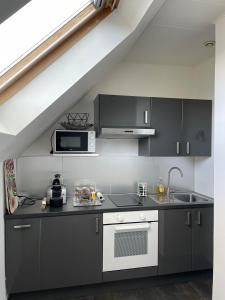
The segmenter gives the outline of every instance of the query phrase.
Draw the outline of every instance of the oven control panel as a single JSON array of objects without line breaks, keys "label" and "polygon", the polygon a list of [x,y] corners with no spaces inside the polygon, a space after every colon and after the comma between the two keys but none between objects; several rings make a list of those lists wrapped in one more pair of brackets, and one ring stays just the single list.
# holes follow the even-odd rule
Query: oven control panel
[{"label": "oven control panel", "polygon": [[149,222],[158,221],[158,210],[144,210],[142,211],[125,211],[109,213],[103,213],[103,223],[104,225],[109,224],[115,224],[128,223],[145,222]]}]

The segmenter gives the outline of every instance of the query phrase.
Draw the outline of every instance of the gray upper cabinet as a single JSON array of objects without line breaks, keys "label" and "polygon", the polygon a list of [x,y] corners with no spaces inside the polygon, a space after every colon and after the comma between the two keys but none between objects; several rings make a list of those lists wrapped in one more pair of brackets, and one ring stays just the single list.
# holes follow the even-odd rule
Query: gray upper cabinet
[{"label": "gray upper cabinet", "polygon": [[181,209],[161,210],[159,212],[159,275],[199,270],[211,269],[213,265],[212,261],[213,259],[213,207],[206,208]]},{"label": "gray upper cabinet", "polygon": [[5,256],[6,264],[6,282],[7,290],[8,294],[12,293],[16,293],[28,291],[38,290],[40,288],[39,273],[39,267],[40,263],[39,259],[40,241],[40,219],[18,219],[14,220],[6,220],[5,229],[6,257]]},{"label": "gray upper cabinet", "polygon": [[211,134],[212,128],[211,130],[212,118],[212,101],[206,100],[183,100],[183,120],[182,143],[182,148],[183,156],[189,155],[192,156],[211,156]]},{"label": "gray upper cabinet", "polygon": [[155,98],[109,95],[105,95],[99,94],[96,98],[94,103],[95,111],[95,129],[98,136],[104,136],[102,133],[104,128],[152,128],[156,131],[155,135],[139,139],[139,156],[211,156],[211,138],[212,116],[212,101],[206,100],[187,100],[167,98]]},{"label": "gray upper cabinet", "polygon": [[95,100],[95,125],[97,133],[102,127],[109,128],[150,128],[150,98],[146,97],[121,96],[109,95],[105,95],[99,94]]},{"label": "gray upper cabinet", "polygon": [[211,156],[211,137],[212,115],[212,101],[206,100],[188,100],[176,99],[152,98],[151,103],[151,114],[150,119],[152,128],[156,128],[156,135],[151,137],[145,138],[139,140],[139,155],[144,156]]},{"label": "gray upper cabinet", "polygon": [[181,147],[181,129],[182,107],[182,101],[179,99],[151,98],[151,127],[156,129],[156,134],[148,138],[139,139],[139,155],[144,156],[176,156],[180,155]]},{"label": "gray upper cabinet", "polygon": [[40,265],[41,269],[41,289],[49,289],[79,285],[97,283],[102,280],[102,223],[101,216],[97,214],[91,214],[87,215],[77,215],[42,218],[41,254],[41,261]]}]

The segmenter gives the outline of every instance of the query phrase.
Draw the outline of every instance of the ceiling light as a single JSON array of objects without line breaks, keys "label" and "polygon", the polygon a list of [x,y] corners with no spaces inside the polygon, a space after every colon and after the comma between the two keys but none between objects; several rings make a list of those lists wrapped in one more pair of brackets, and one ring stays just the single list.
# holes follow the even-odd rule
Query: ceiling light
[{"label": "ceiling light", "polygon": [[214,47],[215,45],[215,41],[211,40],[205,42],[202,44],[206,47]]}]

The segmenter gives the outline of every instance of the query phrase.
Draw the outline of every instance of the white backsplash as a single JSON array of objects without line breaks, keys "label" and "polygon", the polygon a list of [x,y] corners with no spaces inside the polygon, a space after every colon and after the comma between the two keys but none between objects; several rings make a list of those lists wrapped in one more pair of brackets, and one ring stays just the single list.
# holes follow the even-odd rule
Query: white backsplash
[{"label": "white backsplash", "polygon": [[[24,152],[23,156],[17,160],[17,183],[19,191],[43,196],[52,177],[57,173],[62,174],[69,195],[73,194],[74,183],[78,180],[83,179],[89,179],[96,182],[98,189],[106,193],[135,192],[136,190],[138,181],[147,181],[152,190],[160,177],[163,178],[165,185],[167,182],[167,177],[168,169],[173,166],[179,166],[183,171],[184,177],[180,178],[179,174],[174,172],[171,184],[190,189],[194,189],[194,158],[173,157],[138,157],[138,139],[96,139],[96,151],[100,157],[58,157],[50,155],[50,138],[52,133],[58,124],[50,128],[40,137]],[[88,95],[83,100],[70,110],[70,112],[90,112],[90,117],[89,122],[93,122],[93,98]]]},{"label": "white backsplash", "polygon": [[180,178],[179,174],[174,173],[172,177],[172,184],[178,186],[190,189],[194,189],[194,160],[191,158],[162,158],[138,157],[136,152],[135,152],[137,141],[133,140],[120,141],[106,140],[103,143],[101,139],[98,146],[100,157],[68,157],[44,156],[22,157],[17,160],[17,184],[20,192],[27,192],[30,194],[43,196],[51,179],[54,174],[58,173],[62,174],[69,195],[73,195],[73,189],[75,182],[81,179],[87,179],[96,182],[98,189],[105,193],[135,192],[136,190],[138,181],[147,181],[152,191],[160,176],[166,185],[168,169],[172,166],[179,166],[183,171],[184,177]]}]

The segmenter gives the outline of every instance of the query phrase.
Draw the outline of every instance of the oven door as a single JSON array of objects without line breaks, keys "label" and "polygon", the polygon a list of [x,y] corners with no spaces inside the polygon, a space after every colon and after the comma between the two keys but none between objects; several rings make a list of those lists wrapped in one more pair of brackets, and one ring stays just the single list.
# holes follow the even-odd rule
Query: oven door
[{"label": "oven door", "polygon": [[109,225],[104,225],[103,230],[103,272],[135,268],[154,266],[158,266],[158,222],[144,222],[140,223],[117,224]]},{"label": "oven door", "polygon": [[83,152],[87,152],[88,150],[88,132],[74,131],[56,131],[55,135],[55,153],[66,153],[71,152],[69,153]]}]

